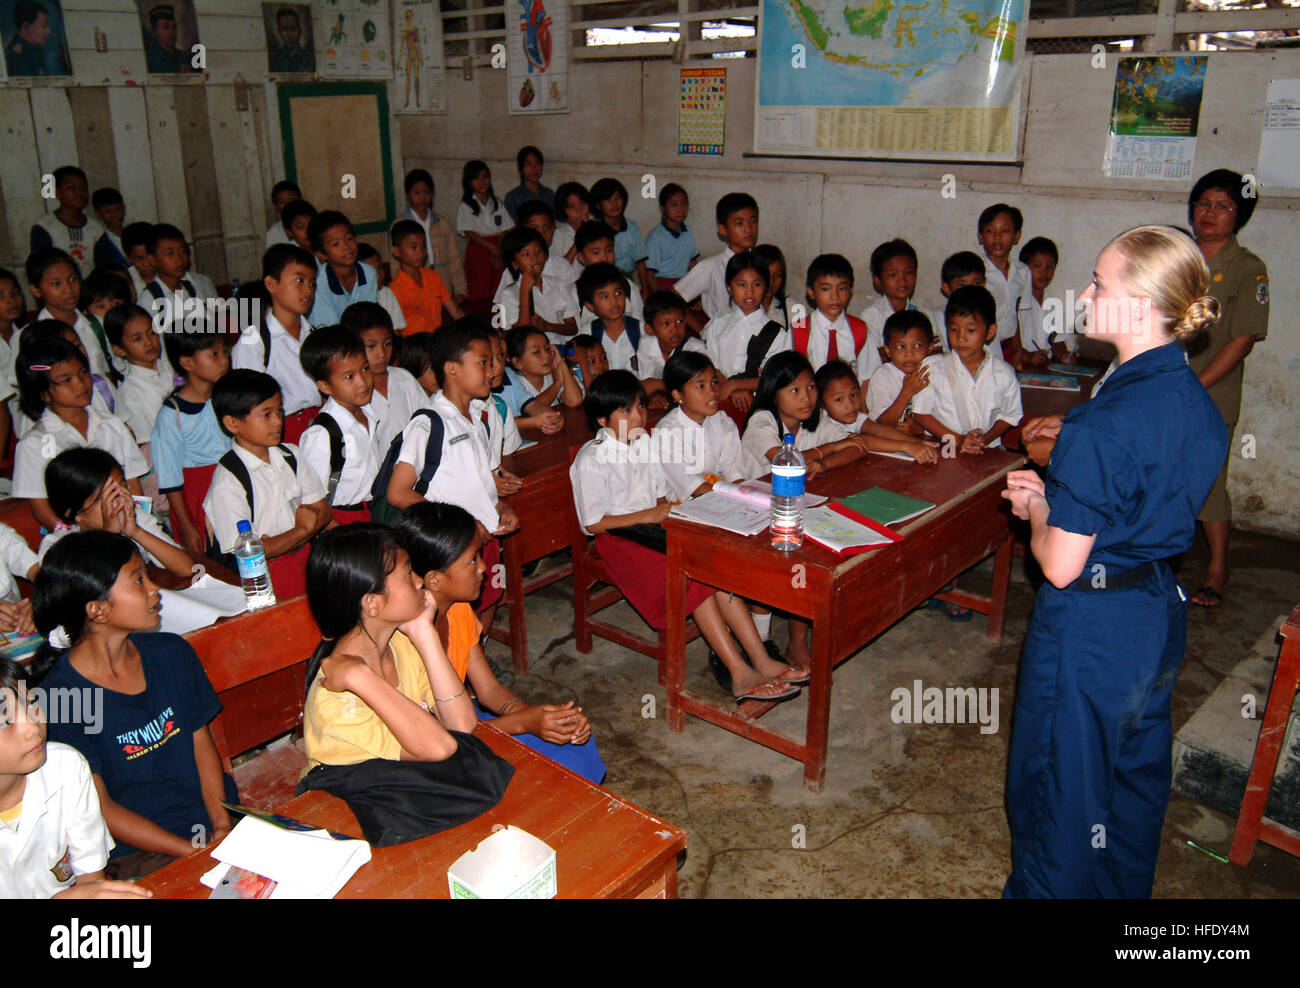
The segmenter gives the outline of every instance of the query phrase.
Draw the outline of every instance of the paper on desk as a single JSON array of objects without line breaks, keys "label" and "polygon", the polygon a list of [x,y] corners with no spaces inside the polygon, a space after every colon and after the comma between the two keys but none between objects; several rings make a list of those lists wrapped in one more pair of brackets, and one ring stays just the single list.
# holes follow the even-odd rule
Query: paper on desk
[{"label": "paper on desk", "polygon": [[222,617],[243,613],[246,608],[246,602],[242,588],[224,583],[205,573],[184,590],[161,590],[162,606],[160,630],[182,635],[194,630],[210,626]]},{"label": "paper on desk", "polygon": [[286,830],[253,817],[244,817],[212,853],[212,857],[222,863],[222,870],[214,869],[203,876],[203,884],[215,888],[227,866],[236,866],[274,880],[279,884],[270,898],[331,898],[338,893],[358,869],[372,858],[370,846],[365,840],[338,840],[323,830],[303,832]]}]

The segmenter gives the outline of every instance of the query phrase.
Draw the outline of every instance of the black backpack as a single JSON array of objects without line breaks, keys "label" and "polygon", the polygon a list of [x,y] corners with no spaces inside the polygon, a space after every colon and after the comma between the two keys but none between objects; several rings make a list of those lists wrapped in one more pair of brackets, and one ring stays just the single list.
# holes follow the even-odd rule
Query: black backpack
[{"label": "black backpack", "polygon": [[341,427],[331,414],[321,411],[313,422],[324,428],[328,436],[330,453],[329,472],[327,487],[327,502],[333,507],[335,494],[345,463],[345,442]]},{"label": "black backpack", "polygon": [[[243,489],[248,506],[250,523],[255,515],[253,490],[250,476],[246,467],[233,447],[219,459],[218,465],[230,472],[240,484]],[[233,570],[237,568],[237,563],[233,553],[219,553],[219,545],[214,545],[211,555]],[[297,464],[296,457],[283,443],[276,447],[281,451],[290,467],[296,474]]]},{"label": "black backpack", "polygon": [[[395,526],[401,515],[401,510],[392,506],[387,499],[387,490],[401,450],[403,436],[400,432],[392,441],[371,489],[371,521],[391,527]],[[413,489],[422,496],[426,493],[433,477],[440,464],[445,429],[442,417],[434,409],[417,409],[412,416],[411,422],[420,415],[429,418],[430,432],[426,447],[423,467]]]}]

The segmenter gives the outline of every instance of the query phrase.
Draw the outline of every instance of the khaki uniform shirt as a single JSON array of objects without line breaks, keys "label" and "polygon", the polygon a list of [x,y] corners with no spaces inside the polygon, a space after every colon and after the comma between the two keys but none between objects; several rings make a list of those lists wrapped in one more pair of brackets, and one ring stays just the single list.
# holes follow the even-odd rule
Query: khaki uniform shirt
[{"label": "khaki uniform shirt", "polygon": [[[1189,364],[1194,372],[1200,374],[1232,339],[1249,336],[1262,341],[1267,335],[1269,307],[1269,290],[1267,270],[1261,259],[1240,245],[1235,236],[1209,260],[1210,280],[1208,294],[1219,302],[1222,316],[1215,325],[1188,342]],[[1227,423],[1234,424],[1239,415],[1244,367],[1244,360],[1208,390]]]}]

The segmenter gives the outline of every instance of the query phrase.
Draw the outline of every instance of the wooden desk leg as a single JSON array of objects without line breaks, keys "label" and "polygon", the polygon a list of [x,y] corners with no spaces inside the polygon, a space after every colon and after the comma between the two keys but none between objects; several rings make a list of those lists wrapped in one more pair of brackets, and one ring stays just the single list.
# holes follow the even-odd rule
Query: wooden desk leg
[{"label": "wooden desk leg", "polygon": [[529,669],[522,569],[515,536],[508,536],[503,540],[502,555],[506,578],[505,597],[508,607],[513,670],[517,674],[526,674]]},{"label": "wooden desk leg", "polygon": [[806,689],[808,700],[808,710],[805,743],[805,790],[820,794],[825,784],[833,663],[834,625],[831,619],[829,601],[819,603],[813,622],[813,637],[811,679]]},{"label": "wooden desk leg", "polygon": [[685,609],[686,591],[686,578],[682,566],[682,537],[674,533],[669,533],[666,566],[667,591],[666,604],[667,625],[662,647],[664,652],[662,659],[666,672],[665,683],[667,694],[667,719],[669,731],[680,734],[684,729],[685,715],[679,704],[679,695],[684,685],[685,673],[686,617]]},{"label": "wooden desk leg", "polygon": [[1014,537],[1009,533],[1007,538],[998,549],[995,555],[993,582],[988,619],[987,638],[992,641],[1000,643],[1005,612],[1006,601],[1014,552]]},{"label": "wooden desk leg", "polygon": [[1240,809],[1229,854],[1230,861],[1241,867],[1250,863],[1258,838],[1290,712],[1300,680],[1300,640],[1284,638]]}]

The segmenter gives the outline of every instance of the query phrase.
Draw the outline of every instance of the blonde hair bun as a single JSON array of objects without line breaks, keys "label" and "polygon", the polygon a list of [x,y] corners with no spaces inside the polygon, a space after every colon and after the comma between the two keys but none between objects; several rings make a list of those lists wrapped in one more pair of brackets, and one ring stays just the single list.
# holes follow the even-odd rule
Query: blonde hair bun
[{"label": "blonde hair bun", "polygon": [[1193,301],[1184,314],[1171,328],[1171,332],[1179,341],[1185,341],[1214,325],[1219,319],[1221,312],[1219,302],[1211,296],[1203,296]]}]

